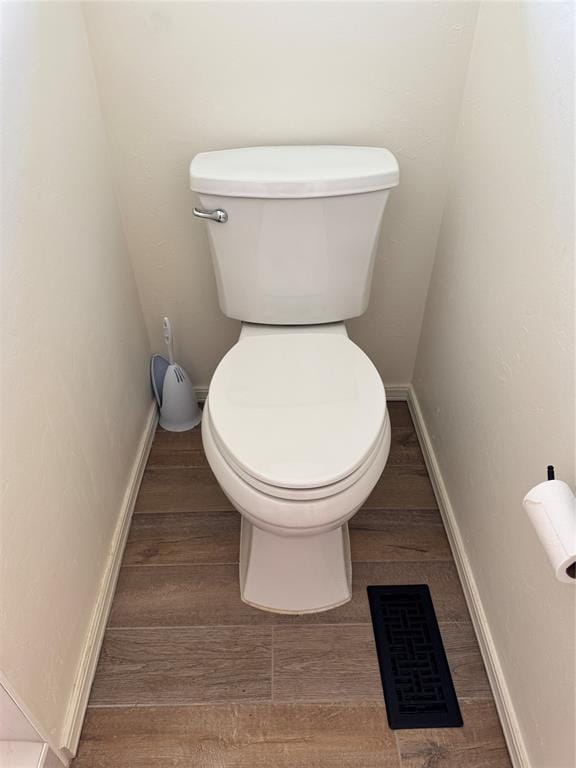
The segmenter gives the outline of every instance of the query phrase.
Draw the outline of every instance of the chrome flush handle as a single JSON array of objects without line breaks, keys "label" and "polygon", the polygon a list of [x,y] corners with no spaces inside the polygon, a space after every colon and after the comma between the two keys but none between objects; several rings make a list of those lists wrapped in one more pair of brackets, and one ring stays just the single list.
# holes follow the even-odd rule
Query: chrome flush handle
[{"label": "chrome flush handle", "polygon": [[228,220],[228,215],[226,211],[222,209],[209,210],[205,210],[194,207],[193,212],[194,216],[199,218],[211,220],[220,223],[226,223]]}]

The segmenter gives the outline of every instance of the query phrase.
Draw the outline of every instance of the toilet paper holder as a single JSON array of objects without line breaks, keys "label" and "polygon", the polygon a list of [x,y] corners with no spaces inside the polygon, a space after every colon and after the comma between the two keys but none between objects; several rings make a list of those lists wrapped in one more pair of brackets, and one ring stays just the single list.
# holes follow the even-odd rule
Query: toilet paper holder
[{"label": "toilet paper holder", "polygon": [[568,485],[564,482],[556,479],[554,465],[547,465],[547,480],[537,485],[528,492],[523,501],[523,506],[545,550],[556,577],[560,582],[576,584],[576,497]]}]

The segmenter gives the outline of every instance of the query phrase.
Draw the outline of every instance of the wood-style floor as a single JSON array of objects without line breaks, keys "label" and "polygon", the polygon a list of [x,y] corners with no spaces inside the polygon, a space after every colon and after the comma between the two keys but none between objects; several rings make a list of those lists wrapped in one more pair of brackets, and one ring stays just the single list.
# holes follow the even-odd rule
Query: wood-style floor
[{"label": "wood-style floor", "polygon": [[[205,460],[199,430],[175,435],[158,429],[141,488],[74,768],[347,768],[510,768],[509,759],[466,605],[408,409],[404,403],[389,403],[393,434],[390,458],[382,477],[361,511],[350,521],[354,592],[352,602],[331,612],[302,616],[283,616],[259,611],[241,603],[238,585],[239,516],[220,490]],[[427,583],[430,587],[464,719],[463,729],[390,731],[387,724],[365,590],[368,584],[398,584]]]}]

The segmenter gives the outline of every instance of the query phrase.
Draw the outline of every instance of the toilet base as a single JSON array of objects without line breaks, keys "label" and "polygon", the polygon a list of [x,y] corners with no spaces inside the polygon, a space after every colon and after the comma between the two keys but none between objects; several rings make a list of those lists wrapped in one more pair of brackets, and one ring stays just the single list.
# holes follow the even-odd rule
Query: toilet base
[{"label": "toilet base", "polygon": [[256,527],[242,515],[240,551],[240,581],[241,597],[244,602],[260,609],[278,613],[299,614],[326,611],[348,602],[351,598],[351,564],[348,525],[346,524],[327,532],[310,536],[280,536]]}]

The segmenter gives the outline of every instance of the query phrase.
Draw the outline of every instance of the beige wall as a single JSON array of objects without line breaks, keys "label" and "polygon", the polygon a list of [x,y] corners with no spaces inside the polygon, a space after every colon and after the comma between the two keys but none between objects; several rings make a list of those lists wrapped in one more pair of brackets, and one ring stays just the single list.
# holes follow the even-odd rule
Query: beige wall
[{"label": "beige wall", "polygon": [[560,478],[574,485],[574,394],[573,91],[572,22],[568,3],[485,3],[481,6],[459,123],[454,166],[423,325],[415,376],[415,386],[467,550],[525,740],[533,768],[571,768],[574,764],[574,707],[575,589],[554,579],[544,552],[520,506],[527,489],[544,479],[547,463],[555,464]]},{"label": "beige wall", "polygon": [[7,3],[2,6],[3,151],[2,162],[3,195],[1,309],[2,351],[1,451],[0,670],[44,731],[57,743],[124,494],[150,404],[147,370],[149,347],[108,171],[108,158],[82,13],[77,4]]},{"label": "beige wall", "polygon": [[[564,768],[572,765],[574,590],[554,581],[542,550],[520,507],[525,490],[543,478],[547,462],[555,463],[562,478],[574,483],[573,274],[571,234],[572,199],[570,22],[566,4],[486,3],[482,6],[461,110],[461,101],[477,9],[476,3],[89,3],[85,8],[125,231],[150,337],[159,350],[161,315],[170,314],[179,333],[179,354],[198,385],[207,384],[216,362],[236,338],[237,325],[219,314],[204,228],[192,219],[186,166],[198,150],[281,141],[388,145],[400,159],[402,181],[387,210],[369,313],[350,324],[352,335],[373,357],[386,382],[410,382],[440,224],[441,232],[418,352],[415,385],[466,546],[534,768]],[[48,734],[57,741],[128,478],[150,401],[147,379],[148,342],[108,169],[107,149],[82,15],[76,4],[3,4],[3,157],[1,603],[0,669]],[[451,158],[454,170],[443,217],[444,195]]]},{"label": "beige wall", "polygon": [[188,163],[198,151],[247,145],[283,143],[349,143],[387,146],[399,157],[402,184],[391,195],[376,267],[371,305],[365,316],[349,324],[353,338],[369,353],[387,383],[410,381],[442,207],[448,156],[461,95],[476,12],[476,3],[382,2],[353,2],[175,3],[88,3],[86,13],[107,129],[110,138],[125,229],[153,348],[161,352],[160,318],[167,313],[173,318],[179,356],[197,385],[207,385],[218,360],[237,338],[238,325],[220,315],[204,225],[191,217],[194,198],[188,188]]}]

